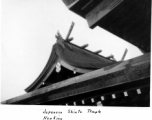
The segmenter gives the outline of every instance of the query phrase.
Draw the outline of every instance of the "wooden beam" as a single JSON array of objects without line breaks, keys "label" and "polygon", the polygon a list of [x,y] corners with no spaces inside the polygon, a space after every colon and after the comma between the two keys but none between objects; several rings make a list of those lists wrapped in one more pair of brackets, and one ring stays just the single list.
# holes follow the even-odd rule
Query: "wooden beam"
[{"label": "wooden beam", "polygon": [[128,96],[128,92],[126,90],[124,93],[125,98],[126,97]]},{"label": "wooden beam", "polygon": [[109,59],[115,57],[112,55],[108,56],[105,58]]},{"label": "wooden beam", "polygon": [[111,55],[106,57],[107,59],[111,59],[115,61],[117,61],[114,56],[115,55]]},{"label": "wooden beam", "polygon": [[137,94],[141,94],[141,90],[139,89],[137,89]]},{"label": "wooden beam", "polygon": [[85,104],[85,102],[86,101],[82,100],[82,104]]},{"label": "wooden beam", "polygon": [[[45,101],[49,99],[49,101],[52,100],[58,99],[64,97],[68,97],[66,96],[78,94],[90,91],[90,90],[103,89],[109,87],[127,83],[129,83],[132,81],[140,81],[140,80],[145,78],[150,77],[150,53],[138,57],[120,63],[115,66],[109,67],[109,69],[105,68],[100,69],[72,78],[56,83],[40,89],[36,90],[12,99],[2,102],[2,104],[11,104],[15,103],[26,104],[38,104]],[[92,80],[92,79],[96,79],[93,82],[96,86],[92,85],[94,84],[89,84],[88,83],[89,87],[86,86],[88,89],[77,88],[66,91],[61,91],[64,93],[58,92],[60,93],[54,93],[54,90],[60,89],[67,86],[74,85],[76,82],[79,87],[78,83],[81,84],[81,82],[88,81]],[[124,70],[123,75],[124,73],[123,77],[122,74],[120,77],[115,75],[115,78],[111,79],[103,80],[98,81],[98,84],[95,82],[97,79],[94,78],[99,78],[102,79],[102,76],[104,76]],[[74,93],[75,89],[78,89],[76,90],[80,92],[78,93]],[[140,71],[139,69],[137,73],[137,68],[140,68]],[[51,95],[50,93],[51,91]]]},{"label": "wooden beam", "polygon": [[81,1],[79,0],[62,0],[66,6],[70,9],[79,2]]},{"label": "wooden beam", "polygon": [[104,101],[105,100],[104,96],[101,96],[101,100]]},{"label": "wooden beam", "polygon": [[95,104],[98,106],[103,106],[101,102],[102,101],[99,101]]},{"label": "wooden beam", "polygon": [[84,49],[85,49],[85,48],[89,46],[90,45],[86,44],[80,47]]},{"label": "wooden beam", "polygon": [[102,50],[99,50],[94,52],[96,54],[98,54],[102,52]]},{"label": "wooden beam", "polygon": [[95,102],[93,97],[92,99],[91,97],[91,102],[94,103]]},{"label": "wooden beam", "polygon": [[80,9],[83,10],[94,1],[92,0],[89,1]]},{"label": "wooden beam", "polygon": [[96,23],[106,15],[112,10],[119,5],[119,4],[123,2],[123,0],[104,0],[102,1],[93,9],[87,14],[85,16],[87,20],[89,27],[92,28],[96,26]]},{"label": "wooden beam", "polygon": [[75,38],[72,37],[70,38],[65,41],[70,42]]},{"label": "wooden beam", "polygon": [[59,38],[59,39],[63,40],[63,38],[59,31],[58,29],[57,34]]},{"label": "wooden beam", "polygon": [[74,106],[76,106],[76,102],[73,102]]},{"label": "wooden beam", "polygon": [[112,98],[115,99],[116,97],[116,95],[114,94],[112,94]]},{"label": "wooden beam", "polygon": [[69,30],[67,35],[65,39],[65,40],[69,40],[68,39],[71,33],[74,26],[74,22],[72,22],[72,23]]},{"label": "wooden beam", "polygon": [[126,55],[128,51],[128,49],[125,49],[125,51],[121,59],[122,62],[124,60]]}]

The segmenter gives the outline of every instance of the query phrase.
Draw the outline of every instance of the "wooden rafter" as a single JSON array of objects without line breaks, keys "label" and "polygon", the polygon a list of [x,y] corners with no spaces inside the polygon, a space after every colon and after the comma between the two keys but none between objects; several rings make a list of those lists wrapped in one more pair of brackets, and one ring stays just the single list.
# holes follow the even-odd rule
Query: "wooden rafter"
[{"label": "wooden rafter", "polygon": [[70,38],[65,41],[70,42],[75,38],[72,37]]},{"label": "wooden rafter", "polygon": [[102,52],[102,50],[99,50],[94,52],[96,54],[98,54]]},{"label": "wooden rafter", "polygon": [[72,23],[69,30],[67,35],[65,39],[66,40],[68,40],[71,33],[74,26],[74,22],[72,22]]},{"label": "wooden rafter", "polygon": [[122,62],[125,58],[128,51],[128,49],[125,49],[124,53],[121,59]]},{"label": "wooden rafter", "polygon": [[80,47],[84,49],[85,49],[85,48],[89,46],[90,45],[86,44]]}]

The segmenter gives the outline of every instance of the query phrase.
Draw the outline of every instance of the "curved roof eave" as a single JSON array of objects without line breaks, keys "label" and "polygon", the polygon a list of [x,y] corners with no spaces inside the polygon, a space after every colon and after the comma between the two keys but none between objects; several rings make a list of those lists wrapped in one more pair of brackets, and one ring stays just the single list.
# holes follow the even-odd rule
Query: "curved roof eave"
[{"label": "curved roof eave", "polygon": [[[72,57],[71,58],[69,62],[68,60],[70,59],[65,59],[67,54],[62,55],[62,53],[60,53],[61,55],[58,54],[58,48],[60,45],[61,48],[60,44],[56,43],[57,44],[53,45],[52,51],[48,61],[46,65],[41,73],[38,77],[30,86],[25,89],[26,92],[29,92],[39,88],[42,84],[42,83],[46,81],[49,76],[53,71],[56,66],[57,61],[58,62],[61,62],[61,65],[70,70],[76,70],[76,72],[84,73],[92,71],[94,69],[91,69],[83,67],[83,66],[81,67],[76,65],[76,64],[74,65],[70,64],[72,59],[72,61],[74,61]],[[111,60],[99,55],[85,49],[83,49],[80,47],[70,43],[64,42],[62,43],[65,44],[66,50],[64,51],[68,50],[68,52],[70,51],[68,47],[67,49],[67,45],[70,45],[75,52],[76,50],[76,55],[79,51],[83,53],[82,54],[89,56],[91,56],[93,59],[94,60],[98,59],[97,62],[102,62],[102,60],[107,62],[106,65],[106,67],[108,63],[110,65],[114,63],[115,63],[115,62]],[[95,67],[93,66],[92,66],[90,67]],[[72,50],[71,53],[73,52]],[[93,68],[96,69],[98,68]],[[63,57],[64,55],[64,59]],[[81,63],[80,64],[81,66]]]},{"label": "curved roof eave", "polygon": [[26,92],[29,92],[39,87],[41,83],[45,80],[49,73],[50,75],[55,67],[55,63],[57,62],[58,58],[58,57],[55,52],[55,48],[53,45],[52,51],[47,63],[44,68],[40,75],[38,77],[30,86],[25,89]]}]

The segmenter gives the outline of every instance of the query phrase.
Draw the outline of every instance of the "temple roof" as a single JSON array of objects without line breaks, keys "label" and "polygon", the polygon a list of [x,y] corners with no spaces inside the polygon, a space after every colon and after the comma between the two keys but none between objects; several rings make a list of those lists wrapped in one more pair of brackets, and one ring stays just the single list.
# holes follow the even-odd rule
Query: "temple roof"
[{"label": "temple roof", "polygon": [[[119,98],[119,94],[117,97],[117,94],[121,93],[130,91],[130,90],[142,88],[141,89],[142,94],[138,94],[142,97],[139,99],[147,99],[147,94],[150,88],[150,53],[146,54],[129,60],[123,62],[119,62],[114,64],[82,75],[68,79],[67,80],[56,83],[37,90],[32,91],[23,95],[7,100],[2,102],[2,104],[39,104],[54,105],[54,104],[50,103],[56,101],[59,103],[55,105],[63,104],[61,103],[66,102],[71,102],[71,100],[75,100],[73,101],[84,99],[88,99],[88,93],[91,98],[91,96],[95,96],[98,94],[106,97],[106,94],[109,97],[107,94],[116,94],[116,99],[118,96],[118,100],[120,104]],[[127,100],[129,97],[129,104],[131,99],[133,100],[137,98],[132,94],[136,92],[135,91],[131,93],[129,92],[128,97],[124,96]],[[145,97],[145,86],[147,90],[148,86],[148,90]],[[112,101],[114,100],[113,98]]]},{"label": "temple roof", "polygon": [[151,43],[150,45],[151,37],[151,0],[62,0],[68,8],[70,10],[86,19],[90,28],[94,28],[94,27],[98,26],[114,34],[139,48],[144,52],[150,52],[151,50],[150,51]]},{"label": "temple roof", "polygon": [[66,68],[73,71],[81,73],[85,73],[101,68],[102,68],[113,64],[117,62],[109,58],[107,58],[98,54],[99,50],[98,52],[92,52],[88,50],[85,49],[86,45],[80,47],[69,42],[62,40],[58,40],[57,43],[56,43],[53,45],[51,54],[47,63],[45,67],[41,73],[38,77],[29,87],[25,89],[26,92],[30,92],[31,91],[39,88],[47,79],[51,74],[55,68],[57,63],[59,63]]}]

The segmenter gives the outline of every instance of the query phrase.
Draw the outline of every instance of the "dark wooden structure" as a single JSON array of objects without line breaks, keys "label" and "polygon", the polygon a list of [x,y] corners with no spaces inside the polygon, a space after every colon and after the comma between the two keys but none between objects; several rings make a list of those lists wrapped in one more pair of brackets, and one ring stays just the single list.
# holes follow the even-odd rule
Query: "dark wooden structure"
[{"label": "dark wooden structure", "polygon": [[98,26],[114,34],[138,47],[145,52],[150,52],[151,26],[151,0],[62,0],[70,10],[81,16],[86,19],[90,28],[94,28],[94,27]]},{"label": "dark wooden structure", "polygon": [[64,40],[59,32],[56,36],[57,42],[53,47],[50,57],[43,71],[33,83],[28,87],[24,90],[28,93],[2,102],[4,104],[21,104],[52,105],[81,105],[94,106],[98,105],[107,106],[137,106],[146,107],[150,106],[150,38],[150,33],[151,11],[151,0],[62,0],[70,10],[78,14],[86,19],[88,23],[90,28],[94,28],[95,26],[99,26],[105,29],[129,42],[140,48],[145,54],[141,56],[125,61],[123,61],[127,50],[125,52],[123,56],[121,61],[116,61],[113,55],[105,57],[98,54],[103,51],[99,50],[94,52],[84,49],[89,45],[86,44],[80,47],[69,42],[74,38],[69,38],[72,29],[74,25],[72,22],[71,28],[67,36]]},{"label": "dark wooden structure", "polygon": [[[100,64],[104,66],[99,69],[94,70],[84,69],[77,67],[68,64],[66,60],[67,65],[63,64],[60,55],[55,63],[50,59],[54,58],[52,54],[46,66],[36,81],[29,86],[26,90],[29,93],[3,102],[3,104],[28,104],[51,105],[97,105],[101,104],[105,106],[148,106],[150,105],[149,101],[150,97],[150,54],[146,54],[130,60],[117,62],[103,57],[87,50],[81,48],[70,43],[63,43],[65,46],[66,50],[69,44],[72,48],[71,52],[74,52],[78,48],[80,53],[83,50],[83,54],[90,57],[90,54],[94,58],[99,56],[101,63],[106,61],[107,64]],[[56,66],[60,61],[61,67],[60,73],[56,71]],[[73,70],[77,71],[75,74]],[[59,43],[54,44],[58,45]],[[54,50],[51,51],[54,52]]]}]

